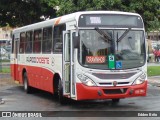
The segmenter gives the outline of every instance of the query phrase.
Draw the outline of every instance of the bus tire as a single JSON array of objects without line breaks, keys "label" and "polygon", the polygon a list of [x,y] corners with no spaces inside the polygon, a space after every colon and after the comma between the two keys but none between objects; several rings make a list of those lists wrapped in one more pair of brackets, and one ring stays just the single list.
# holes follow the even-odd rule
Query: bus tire
[{"label": "bus tire", "polygon": [[66,104],[67,102],[67,97],[66,99],[63,95],[63,89],[61,80],[59,78],[58,91],[58,99],[61,104]]},{"label": "bus tire", "polygon": [[58,98],[58,92],[59,78],[60,78],[58,74],[55,74],[54,78],[53,79],[53,92],[54,98]]},{"label": "bus tire", "polygon": [[24,91],[28,94],[29,93],[31,93],[31,87],[29,86],[28,79],[26,71],[23,75],[23,80],[24,84],[23,82]]},{"label": "bus tire", "polygon": [[112,102],[115,103],[119,103],[120,99],[112,99]]}]

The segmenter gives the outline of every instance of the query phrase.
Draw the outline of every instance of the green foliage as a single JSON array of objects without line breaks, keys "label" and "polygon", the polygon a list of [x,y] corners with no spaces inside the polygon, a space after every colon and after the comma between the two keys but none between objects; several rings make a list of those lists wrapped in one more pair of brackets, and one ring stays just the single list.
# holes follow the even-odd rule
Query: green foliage
[{"label": "green foliage", "polygon": [[121,0],[67,0],[69,1],[64,0],[60,0],[59,4],[60,8],[60,9],[57,13],[59,14],[57,15],[62,15],[67,14],[78,11],[97,10],[120,10],[124,7],[122,6],[121,5]]},{"label": "green foliage", "polygon": [[160,29],[160,20],[159,22],[158,18],[154,17],[154,20],[153,21],[149,21],[148,23],[150,27],[148,29],[150,30],[148,31],[155,30],[159,31]]},{"label": "green foliage", "polygon": [[[157,30],[152,26],[155,24],[152,24],[149,22],[157,20],[158,18],[160,7],[160,0],[132,0],[132,2],[130,4],[130,8],[141,15],[143,17],[146,29],[148,31],[152,29],[153,30]],[[159,23],[159,20],[158,21]]]},{"label": "green foliage", "polygon": [[[156,25],[154,24],[155,22],[159,22],[158,15],[160,15],[160,0],[67,0],[69,1],[63,0],[58,0],[60,1],[59,3],[60,9],[57,13],[59,14],[57,15],[62,15],[78,11],[95,10],[110,10],[119,11],[134,12],[138,13],[143,17],[145,26],[147,31],[152,30],[150,29],[154,30],[158,28],[153,27]],[[154,22],[153,25],[152,22]],[[159,27],[160,27],[160,26],[156,26]],[[159,23],[155,23],[157,24]]]},{"label": "green foliage", "polygon": [[49,17],[53,17],[52,18],[56,16],[56,12],[53,8],[48,6],[48,4],[44,1],[46,0],[0,0],[0,19],[0,26],[6,26],[8,23],[11,26],[15,27],[16,26],[21,26],[30,24],[38,22],[44,20],[39,17],[44,16],[44,19]]}]

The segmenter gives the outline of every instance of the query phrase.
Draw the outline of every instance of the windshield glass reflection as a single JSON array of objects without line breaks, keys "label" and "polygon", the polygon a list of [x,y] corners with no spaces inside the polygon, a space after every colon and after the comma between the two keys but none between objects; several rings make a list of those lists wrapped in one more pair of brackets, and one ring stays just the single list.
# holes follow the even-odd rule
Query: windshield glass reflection
[{"label": "windshield glass reflection", "polygon": [[[123,30],[102,30],[96,29],[94,30],[80,30],[80,38],[79,57],[78,57],[80,65],[87,67],[99,69],[126,69],[138,67],[143,65],[145,61],[145,47],[144,40],[143,31],[129,30],[131,29]],[[118,64],[122,65],[119,67],[117,67],[117,63]],[[109,66],[113,63],[112,67]],[[112,63],[110,62],[113,61]]]}]

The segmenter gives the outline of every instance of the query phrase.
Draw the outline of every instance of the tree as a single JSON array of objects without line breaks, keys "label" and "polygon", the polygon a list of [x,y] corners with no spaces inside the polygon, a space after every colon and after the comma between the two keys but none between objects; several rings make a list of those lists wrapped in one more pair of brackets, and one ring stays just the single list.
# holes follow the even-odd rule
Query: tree
[{"label": "tree", "polygon": [[134,11],[140,14],[143,18],[145,25],[147,31],[149,31],[152,27],[153,29],[154,24],[151,24],[151,20],[152,21],[158,20],[156,21],[159,22],[159,16],[157,15],[160,15],[160,0],[132,0],[132,2],[131,2],[129,7],[133,10],[131,11]]},{"label": "tree", "polygon": [[69,1],[63,0],[58,0],[60,1],[59,3],[60,9],[57,13],[59,14],[57,15],[62,15],[78,11],[94,10],[118,10],[120,9],[121,1],[122,0],[67,0]]},{"label": "tree", "polygon": [[[21,26],[26,25],[44,20],[47,18],[54,18],[57,16],[59,16],[79,11],[94,10],[107,10],[122,11],[139,13],[143,18],[145,25],[147,31],[154,28],[153,26],[156,25],[152,22],[155,21],[160,22],[160,0],[0,0],[0,26],[6,26],[4,25],[8,24],[11,26]],[[44,19],[40,18],[40,17],[44,16]]]},{"label": "tree", "polygon": [[154,20],[153,21],[149,21],[149,27],[150,25],[149,30],[150,31],[155,31],[153,30],[160,31],[160,20],[159,22],[158,18],[154,17]]},{"label": "tree", "polygon": [[160,0],[59,0],[59,4],[60,10],[56,12],[59,16],[62,15],[78,11],[95,10],[111,10],[120,11],[133,12],[138,13],[143,17],[145,26],[147,31],[149,31],[152,26],[150,23],[150,22],[155,20],[155,18],[159,20],[158,14],[159,16],[160,14]]},{"label": "tree", "polygon": [[[16,26],[22,26],[38,22],[51,17],[51,18],[56,17],[56,10],[51,7],[47,4],[46,0],[0,0],[0,18],[0,26],[6,26],[8,23],[11,26],[15,27]],[[43,15],[43,19],[42,17]]]}]

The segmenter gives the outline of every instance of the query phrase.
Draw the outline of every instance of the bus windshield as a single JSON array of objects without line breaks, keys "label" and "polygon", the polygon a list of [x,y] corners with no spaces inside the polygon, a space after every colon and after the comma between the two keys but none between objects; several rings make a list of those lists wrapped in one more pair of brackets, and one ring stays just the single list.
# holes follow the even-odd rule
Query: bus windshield
[{"label": "bus windshield", "polygon": [[[109,56],[113,56],[113,66],[111,69],[127,69],[135,68],[144,65],[145,61],[145,52],[144,31],[140,30],[133,30],[129,29],[125,30],[110,30],[100,29],[102,30],[96,29],[92,29],[94,30],[81,30],[79,31],[80,35],[80,41],[79,54],[78,59],[80,64],[85,67],[99,69],[109,69],[109,67],[110,61]],[[117,67],[118,63],[121,66]]]}]

